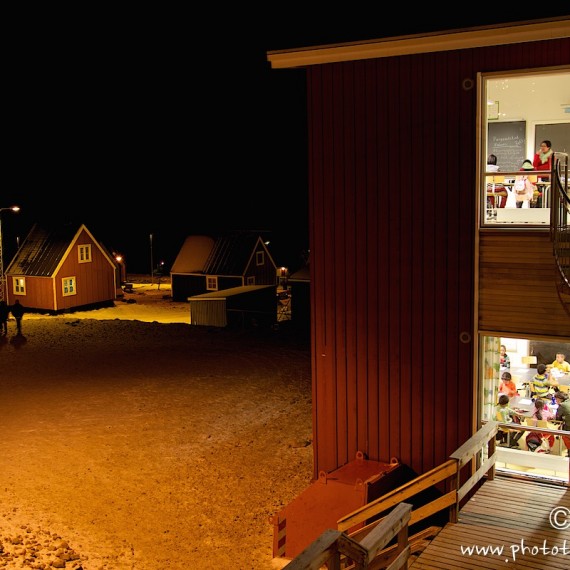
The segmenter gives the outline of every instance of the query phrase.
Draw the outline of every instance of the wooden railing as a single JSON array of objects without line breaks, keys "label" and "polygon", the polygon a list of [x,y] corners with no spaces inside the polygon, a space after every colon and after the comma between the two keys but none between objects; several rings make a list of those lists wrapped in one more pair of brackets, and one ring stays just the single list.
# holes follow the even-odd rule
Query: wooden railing
[{"label": "wooden railing", "polygon": [[[498,422],[488,422],[464,444],[453,453],[448,461],[375,500],[346,515],[337,522],[337,530],[328,529],[284,568],[288,570],[316,570],[324,566],[331,570],[338,570],[342,567],[363,570],[395,569],[406,567],[410,552],[409,527],[437,513],[448,510],[450,522],[456,522],[461,502],[484,476],[493,480],[495,473],[496,449],[495,437],[499,426]],[[405,501],[428,489],[444,484],[448,491],[430,502],[415,509]],[[460,485],[462,469],[470,466],[469,477]],[[396,534],[398,538],[396,547],[384,548]],[[363,523],[363,527],[351,533],[350,529]],[[369,524],[365,522],[376,517],[382,517]],[[392,509],[388,516],[383,514]]]},{"label": "wooden railing", "polygon": [[[394,558],[386,568],[390,570],[396,570],[407,566],[410,548],[408,544],[408,525],[412,506],[402,502],[387,516],[363,539],[359,542],[342,532],[329,529],[325,532],[302,552],[290,563],[284,567],[288,570],[317,570],[324,565],[331,570],[339,570],[341,566],[341,555],[352,561],[352,567],[356,570],[371,569],[370,565],[378,553],[397,535],[397,549]],[[376,564],[373,568],[379,568]]]}]

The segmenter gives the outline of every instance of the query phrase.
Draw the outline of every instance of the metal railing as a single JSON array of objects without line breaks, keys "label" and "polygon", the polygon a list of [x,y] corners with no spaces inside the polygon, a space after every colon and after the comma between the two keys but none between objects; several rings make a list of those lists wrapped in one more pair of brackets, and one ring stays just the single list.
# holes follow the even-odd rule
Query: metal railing
[{"label": "metal railing", "polygon": [[[551,176],[552,199],[551,210],[551,235],[555,260],[561,277],[561,282],[559,290],[561,296],[566,295],[570,297],[570,197],[568,173],[568,154],[556,152],[554,156],[553,166]],[[570,306],[570,300],[564,303]]]}]

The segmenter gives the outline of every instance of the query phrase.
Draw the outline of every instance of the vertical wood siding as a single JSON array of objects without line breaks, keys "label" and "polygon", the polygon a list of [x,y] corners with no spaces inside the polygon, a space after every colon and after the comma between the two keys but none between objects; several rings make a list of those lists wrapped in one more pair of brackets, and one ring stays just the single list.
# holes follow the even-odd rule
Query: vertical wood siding
[{"label": "vertical wood siding", "polygon": [[[82,232],[77,241],[69,252],[57,274],[54,276],[53,283],[56,304],[55,309],[59,311],[81,306],[115,300],[116,290],[115,271],[99,248],[86,232]],[[64,296],[62,289],[62,278],[76,276],[76,295]],[[88,263],[79,263],[78,252],[78,245],[91,244],[92,261]]]},{"label": "vertical wood siding", "polygon": [[570,316],[562,309],[557,289],[558,275],[552,255],[552,243],[548,232],[503,232],[487,231],[481,233],[479,247],[479,329],[491,332],[495,331],[502,332],[504,336],[531,335],[559,336],[570,340]]},{"label": "vertical wood siding", "polygon": [[421,473],[440,463],[471,434],[473,418],[473,340],[462,342],[460,336],[473,334],[475,232],[477,72],[569,64],[570,41],[555,41],[313,66],[308,69],[309,175],[313,379],[315,472],[333,470],[350,461],[360,449],[372,460],[387,461],[394,456]]}]

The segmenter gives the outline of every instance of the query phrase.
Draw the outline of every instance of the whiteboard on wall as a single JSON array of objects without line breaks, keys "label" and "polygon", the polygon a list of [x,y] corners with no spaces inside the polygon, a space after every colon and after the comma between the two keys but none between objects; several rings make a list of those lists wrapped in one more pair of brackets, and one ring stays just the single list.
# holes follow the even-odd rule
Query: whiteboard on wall
[{"label": "whiteboard on wall", "polygon": [[542,140],[550,140],[552,143],[552,147],[555,152],[562,152],[570,154],[570,122],[566,123],[537,124],[535,127],[535,137],[534,152],[537,151]]},{"label": "whiteboard on wall", "polygon": [[515,121],[513,122],[497,122],[488,124],[488,152],[497,156],[497,163],[501,172],[514,171],[518,171],[526,157],[526,121]]}]

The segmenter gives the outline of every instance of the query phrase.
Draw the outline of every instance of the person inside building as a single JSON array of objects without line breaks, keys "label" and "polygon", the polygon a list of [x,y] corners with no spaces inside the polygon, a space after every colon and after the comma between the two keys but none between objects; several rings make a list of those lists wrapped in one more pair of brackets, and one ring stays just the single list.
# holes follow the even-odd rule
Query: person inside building
[{"label": "person inside building", "polygon": [[[532,162],[534,170],[551,171],[552,167],[553,155],[552,144],[550,140],[542,140],[539,148],[535,154]],[[538,182],[547,182],[550,177],[544,175],[539,177]],[[537,201],[537,207],[542,207],[542,193],[539,194]]]},{"label": "person inside building", "polygon": [[[558,405],[556,413],[556,419],[563,422],[562,429],[565,431],[570,431],[570,400],[568,394],[561,391],[555,391],[555,400]],[[568,450],[567,454],[570,458],[570,436],[562,435],[562,439],[565,445]]]},{"label": "person inside building", "polygon": [[510,369],[510,358],[507,353],[506,350],[506,346],[501,344],[500,349],[500,365],[501,369]]},{"label": "person inside building", "polygon": [[[502,423],[515,423],[520,424],[520,420],[524,415],[509,407],[509,397],[502,393],[499,397],[498,404],[495,408],[495,420]],[[518,430],[511,430],[506,427],[500,427],[496,437],[502,443],[508,443],[509,447],[515,448],[519,447],[518,440],[524,435],[524,431]]]},{"label": "person inside building", "polygon": [[[529,208],[534,196],[535,186],[527,175],[516,175],[513,190],[515,197],[516,207],[522,209],[524,202],[528,202],[528,206]],[[532,163],[529,159],[523,161],[520,171],[530,171],[534,170]]]},{"label": "person inside building", "polygon": [[[489,182],[487,184],[487,206],[489,212],[493,212],[495,208],[505,208],[507,201],[508,194],[501,177],[500,178],[501,182],[496,180],[497,177],[488,177]],[[493,154],[489,154],[487,161],[487,166],[486,168],[487,172],[499,172],[499,167],[497,164],[497,156]]]},{"label": "person inside building", "polygon": [[[526,437],[526,444],[529,450],[533,452],[540,448],[544,450],[544,452],[549,453],[555,442],[555,438],[553,434],[534,431],[530,431]],[[537,399],[534,403],[532,418],[539,420],[547,420],[554,419],[554,413],[545,406],[545,402],[541,399]],[[548,446],[545,448],[543,444],[544,440],[548,442]]]},{"label": "person inside building", "polygon": [[552,161],[553,155],[552,144],[550,140],[544,140],[540,142],[540,146],[534,156],[532,164],[534,170],[541,170],[552,171]]},{"label": "person inside building", "polygon": [[563,373],[570,373],[570,363],[565,360],[565,353],[557,353],[555,359],[548,367],[549,370],[554,368]]},{"label": "person inside building", "polygon": [[533,377],[531,381],[531,394],[534,398],[549,399],[549,391],[551,387],[551,383],[549,379],[546,374],[546,365],[540,363],[537,367],[537,373]]},{"label": "person inside building", "polygon": [[501,381],[499,387],[499,393],[507,395],[509,399],[515,396],[519,395],[515,384],[510,373],[508,372],[503,372],[501,377]]}]

